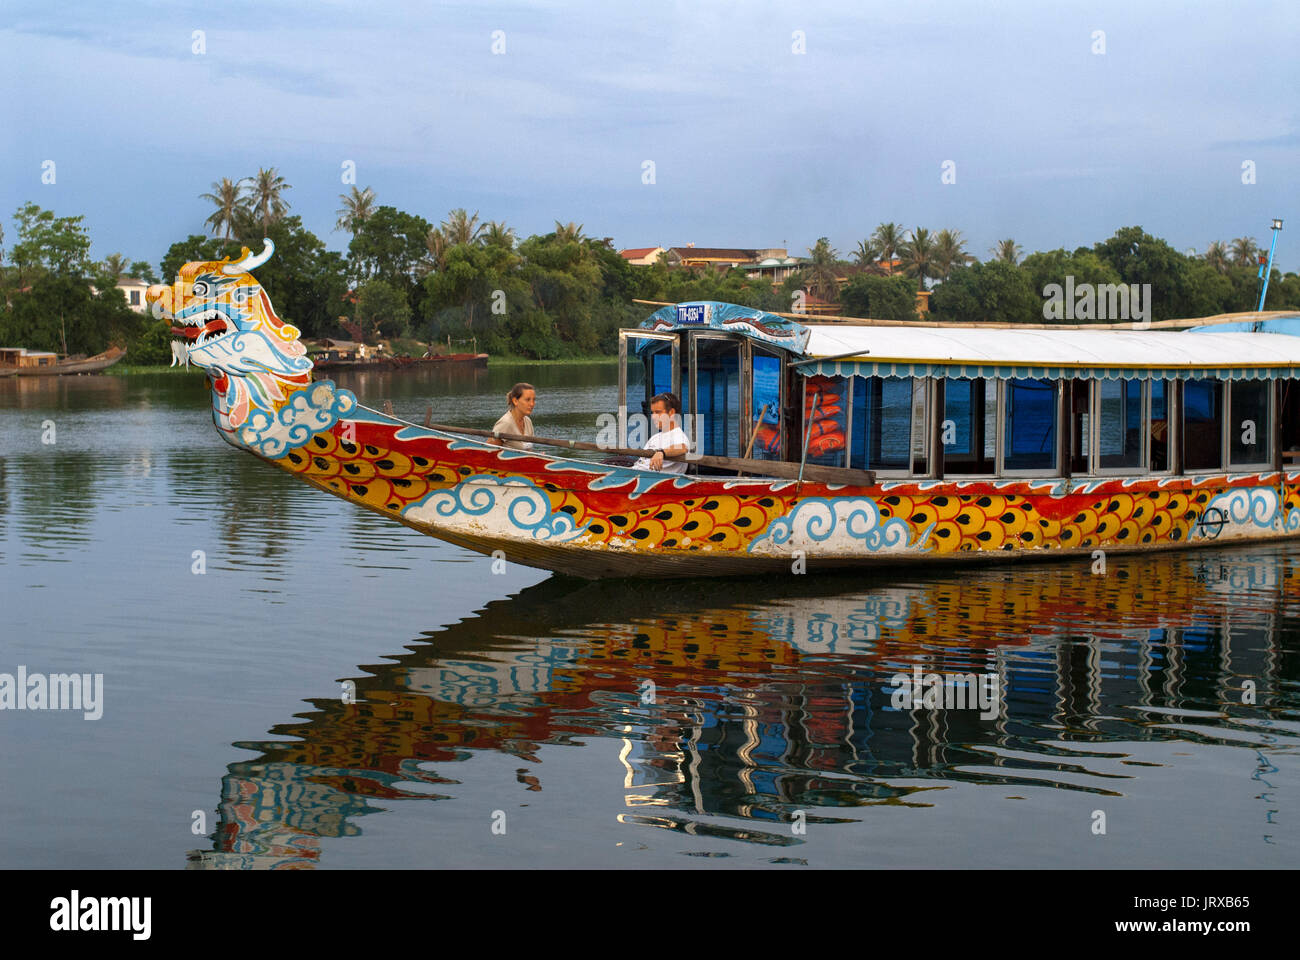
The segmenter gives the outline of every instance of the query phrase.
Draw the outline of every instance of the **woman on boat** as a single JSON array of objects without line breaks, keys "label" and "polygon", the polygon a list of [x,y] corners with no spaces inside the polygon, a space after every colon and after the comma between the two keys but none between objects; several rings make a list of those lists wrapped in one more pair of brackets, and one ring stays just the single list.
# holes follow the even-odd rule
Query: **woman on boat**
[{"label": "woman on boat", "polygon": [[[509,408],[491,428],[495,432],[534,436],[533,424],[530,416],[536,404],[535,388],[529,383],[519,382],[513,386],[507,396]],[[522,441],[504,440],[493,438],[487,442],[516,449],[532,449],[533,444]]]}]

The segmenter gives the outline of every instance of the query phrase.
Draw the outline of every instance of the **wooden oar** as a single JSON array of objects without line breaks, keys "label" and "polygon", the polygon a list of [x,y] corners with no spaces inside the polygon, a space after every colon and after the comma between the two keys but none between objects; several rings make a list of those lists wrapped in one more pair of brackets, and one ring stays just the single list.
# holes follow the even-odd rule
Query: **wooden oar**
[{"label": "wooden oar", "polygon": [[[646,457],[656,451],[633,448],[607,447],[588,442],[550,438],[431,423],[425,422],[427,428],[444,432],[471,436],[532,443],[574,449],[594,451],[618,456]],[[781,461],[772,461],[702,455],[696,456],[665,457],[666,460],[694,462],[706,467],[747,472],[758,476],[782,479],[800,479],[800,465]],[[802,479],[807,481],[848,485],[870,485],[875,483],[875,475],[871,471],[833,467],[806,465],[802,471]],[[391,403],[385,402],[385,413],[391,411]]]},{"label": "wooden oar", "polygon": [[[756,440],[757,432],[755,428],[751,428],[751,437],[747,444],[743,457],[745,459],[750,459],[753,447]],[[769,404],[763,404],[756,422],[760,425],[762,424]],[[737,476],[745,476],[743,472]]]}]

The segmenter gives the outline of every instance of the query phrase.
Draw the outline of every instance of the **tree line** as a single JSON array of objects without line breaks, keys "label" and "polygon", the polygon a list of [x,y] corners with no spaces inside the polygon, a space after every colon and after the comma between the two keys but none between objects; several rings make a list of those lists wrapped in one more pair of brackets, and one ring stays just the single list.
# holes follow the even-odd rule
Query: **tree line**
[{"label": "tree line", "polygon": [[[1042,322],[1045,292],[1051,284],[1151,284],[1152,320],[1251,310],[1258,300],[1257,243],[1251,238],[1211,243],[1203,254],[1184,253],[1137,227],[1126,227],[1093,246],[1028,254],[1013,239],[1000,240],[983,263],[968,252],[961,231],[881,224],[845,258],[823,237],[801,258],[795,272],[777,284],[738,269],[670,268],[664,257],[651,266],[632,266],[619,255],[611,238],[588,237],[582,224],[555,221],[554,230],[520,239],[509,225],[455,208],[436,225],[420,216],[378,203],[374,190],[354,187],[341,196],[335,228],[350,235],[346,253],[332,251],[290,211],[289,184],[271,167],[237,180],[223,177],[201,196],[213,209],[200,231],[169,245],[156,274],[149,263],[114,253],[97,262],[89,260],[90,240],[81,217],[60,217],[29,202],[15,212],[16,243],[6,252],[0,226],[0,343],[68,353],[96,353],[113,344],[129,347],[132,363],[166,363],[170,358],[168,323],[129,309],[117,284],[122,277],[172,280],[185,261],[221,259],[273,239],[277,254],[256,272],[282,317],[306,336],[389,341],[399,352],[420,350],[418,342],[476,341],[478,349],[495,354],[548,359],[616,353],[618,328],[636,325],[650,309],[633,301],[720,300],[782,313],[835,305],[843,315],[907,320],[917,317],[918,292],[929,291],[929,314],[934,320]],[[1300,275],[1273,271],[1267,308],[1300,308]]]}]

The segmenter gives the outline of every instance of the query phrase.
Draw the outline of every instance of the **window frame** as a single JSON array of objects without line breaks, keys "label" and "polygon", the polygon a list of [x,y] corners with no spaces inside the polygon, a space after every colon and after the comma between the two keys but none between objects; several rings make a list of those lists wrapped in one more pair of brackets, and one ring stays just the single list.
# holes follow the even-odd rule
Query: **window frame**
[{"label": "window frame", "polygon": [[628,340],[632,338],[663,341],[671,344],[671,391],[680,398],[680,353],[681,345],[679,333],[673,332],[660,332],[633,330],[619,330],[619,374],[618,397],[618,446],[626,446],[628,442],[627,426],[628,422],[627,392],[628,386]]},{"label": "window frame", "polygon": [[[1224,470],[1229,473],[1260,473],[1273,471],[1273,452],[1275,428],[1275,403],[1276,397],[1275,378],[1248,380],[1238,378],[1223,381],[1227,386],[1227,396],[1225,407],[1224,452]],[[1265,388],[1268,422],[1268,430],[1257,430],[1258,445],[1265,447],[1268,459],[1239,464],[1233,463],[1231,459],[1232,449],[1232,438],[1240,427],[1233,427],[1237,417],[1233,409],[1232,386],[1240,382],[1257,383]]]},{"label": "window frame", "polygon": [[[996,476],[1015,478],[1032,477],[1057,478],[1061,476],[1061,414],[1065,380],[1061,378],[1031,377],[1016,377],[1007,379],[998,378],[996,458],[995,462]],[[1052,466],[1047,470],[1039,469],[1007,469],[1004,464],[1006,439],[1005,432],[1007,385],[1011,379],[1045,381],[1053,384],[1053,408],[1055,439]]]}]

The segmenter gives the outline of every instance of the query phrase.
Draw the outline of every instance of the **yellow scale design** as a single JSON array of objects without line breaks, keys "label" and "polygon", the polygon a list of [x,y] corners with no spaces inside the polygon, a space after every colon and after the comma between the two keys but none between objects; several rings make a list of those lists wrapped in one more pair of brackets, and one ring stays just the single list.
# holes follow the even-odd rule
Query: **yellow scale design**
[{"label": "yellow scale design", "polygon": [[[773,520],[789,511],[799,498],[765,493],[752,496],[714,495],[656,504],[631,512],[598,514],[578,492],[543,484],[553,512],[567,512],[578,527],[589,524],[583,543],[605,542],[618,537],[643,546],[727,551],[741,549]],[[327,431],[315,434],[309,442],[273,462],[284,469],[309,478],[348,499],[396,515],[434,491],[452,487],[461,479],[458,464],[439,462],[366,444],[348,442]],[[505,469],[477,468],[475,472],[505,477],[516,476]]]},{"label": "yellow scale design", "polygon": [[[937,553],[1025,548],[1063,549],[1137,545],[1185,541],[1199,520],[1206,503],[1225,487],[1181,492],[1163,490],[1102,495],[1058,519],[1041,514],[1035,504],[1046,499],[1016,495],[885,495],[877,498],[883,519],[898,518],[910,524],[913,544],[932,526],[926,547]],[[749,496],[717,494],[656,503],[634,511],[599,513],[577,492],[543,484],[553,511],[569,513],[577,527],[588,526],[582,543],[607,542],[618,537],[630,545],[708,551],[741,551],[776,518],[787,514],[801,498],[770,493]],[[324,431],[275,462],[282,468],[305,476],[354,501],[396,515],[433,491],[453,487],[467,468],[338,438]],[[1300,509],[1300,486],[1292,485],[1285,490],[1289,509]],[[480,468],[476,471],[504,477],[513,475],[502,469]]]}]

